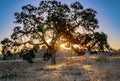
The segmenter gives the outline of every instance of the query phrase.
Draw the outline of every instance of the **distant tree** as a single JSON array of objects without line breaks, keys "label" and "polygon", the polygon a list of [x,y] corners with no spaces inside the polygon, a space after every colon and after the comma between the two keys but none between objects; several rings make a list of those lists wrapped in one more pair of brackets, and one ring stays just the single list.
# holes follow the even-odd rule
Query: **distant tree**
[{"label": "distant tree", "polygon": [[[58,45],[59,47],[60,43],[65,43],[70,45],[68,46],[73,46],[71,45],[76,44],[80,46],[81,47],[87,48],[88,50],[93,48],[93,47],[97,45],[97,46],[100,51],[104,50],[104,47],[109,47],[109,45],[107,42],[107,35],[103,33],[95,32],[95,29],[99,28],[98,23],[98,21],[96,17],[97,12],[94,10],[90,8],[84,9],[82,5],[78,2],[75,2],[69,5],[65,4],[63,4],[60,2],[56,0],[50,0],[46,1],[42,0],[39,5],[38,7],[33,6],[30,4],[27,5],[22,7],[22,11],[18,13],[19,12],[15,13],[15,19],[17,20],[14,22],[21,25],[19,27],[15,27],[14,30],[13,35],[12,33],[11,38],[15,41],[13,42],[17,42],[20,44],[25,46],[26,44],[35,45],[42,45],[46,47],[50,56],[51,56],[51,64],[56,64],[55,55],[55,54],[58,49]],[[51,40],[48,44],[47,40]],[[83,31],[79,31],[80,28]],[[38,42],[35,42],[36,41]]]},{"label": "distant tree", "polygon": [[12,42],[9,38],[5,38],[1,41],[2,47],[3,60],[4,60],[8,59],[6,58],[12,55],[12,53],[10,51],[12,43]]},{"label": "distant tree", "polygon": [[[111,48],[108,43],[107,40],[107,36],[104,32],[98,33],[100,32],[95,32],[91,35],[92,34],[87,34],[87,36],[85,36],[85,43],[84,44],[87,44],[87,47],[90,52],[92,48],[93,49],[95,46],[97,50],[97,51],[102,52],[106,49],[111,50]],[[88,43],[86,43],[86,42],[87,42]]]},{"label": "distant tree", "polygon": [[120,49],[117,50],[120,52]]}]

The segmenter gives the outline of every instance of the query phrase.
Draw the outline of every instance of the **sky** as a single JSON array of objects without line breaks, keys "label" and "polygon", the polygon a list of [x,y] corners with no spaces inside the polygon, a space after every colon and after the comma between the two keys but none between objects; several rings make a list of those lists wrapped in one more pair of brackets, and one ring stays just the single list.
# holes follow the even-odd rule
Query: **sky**
[{"label": "sky", "polygon": [[[83,8],[91,8],[96,10],[97,12],[97,16],[96,16],[98,19],[100,28],[97,30],[101,32],[101,31],[105,32],[108,36],[108,41],[112,48],[116,49],[120,49],[120,35],[119,37],[120,33],[120,0],[58,0],[61,1],[63,3],[69,4],[73,2],[78,1],[85,7]],[[0,0],[0,41],[4,38],[9,37],[10,37],[10,36],[12,32],[14,27],[17,26],[17,25],[12,22],[15,21],[14,14],[15,12],[19,12],[21,11],[21,7],[28,4],[31,4],[35,6],[39,6],[38,5],[40,1],[41,0]]]}]

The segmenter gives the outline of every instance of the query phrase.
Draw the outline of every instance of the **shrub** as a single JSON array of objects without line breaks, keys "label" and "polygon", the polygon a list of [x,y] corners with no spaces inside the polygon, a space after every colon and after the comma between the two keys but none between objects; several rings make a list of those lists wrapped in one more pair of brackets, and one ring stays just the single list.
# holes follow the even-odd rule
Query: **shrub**
[{"label": "shrub", "polygon": [[94,60],[97,62],[106,61],[108,59],[107,56],[99,56]]}]

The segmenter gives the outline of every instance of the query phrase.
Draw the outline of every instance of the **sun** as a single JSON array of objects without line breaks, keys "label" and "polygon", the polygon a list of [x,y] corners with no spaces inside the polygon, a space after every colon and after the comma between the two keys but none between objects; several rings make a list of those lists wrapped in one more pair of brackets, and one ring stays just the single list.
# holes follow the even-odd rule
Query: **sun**
[{"label": "sun", "polygon": [[65,44],[61,44],[60,46],[62,49],[66,49],[70,50],[71,48],[65,46]]},{"label": "sun", "polygon": [[60,46],[61,48],[65,48],[65,44],[61,44]]},{"label": "sun", "polygon": [[51,41],[51,39],[47,39],[46,42],[49,44]]}]

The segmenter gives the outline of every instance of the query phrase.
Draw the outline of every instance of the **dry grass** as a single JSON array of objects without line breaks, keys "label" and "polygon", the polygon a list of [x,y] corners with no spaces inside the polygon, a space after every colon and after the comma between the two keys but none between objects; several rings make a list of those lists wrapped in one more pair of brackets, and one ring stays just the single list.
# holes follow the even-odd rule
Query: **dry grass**
[{"label": "dry grass", "polygon": [[97,62],[104,62],[109,59],[108,58],[107,56],[97,56],[95,60]]},{"label": "dry grass", "polygon": [[[89,56],[82,56],[84,57],[79,57],[63,58],[57,59],[57,65],[51,66],[49,62],[49,61],[44,62],[44,61],[37,59],[39,60],[34,60],[36,61],[32,64],[28,64],[27,62],[12,63],[14,67],[15,67],[22,72],[23,72],[21,76],[19,71],[13,70],[14,71],[10,72],[17,75],[17,77],[13,77],[12,75],[12,79],[10,78],[5,80],[7,81],[120,81],[120,60],[119,58],[109,59],[111,57],[99,57],[95,56],[94,59]],[[0,79],[0,81],[6,81],[4,80],[6,79]],[[8,64],[10,66],[11,66],[9,62]],[[107,62],[103,62],[106,61],[107,59]],[[3,71],[2,73],[4,73]],[[23,70],[20,70],[21,69]]]},{"label": "dry grass", "polygon": [[26,65],[24,63],[20,62],[13,62],[7,61],[9,62],[4,62],[0,64],[0,78],[3,79],[14,78],[18,76],[18,75],[22,75],[22,72],[26,69]]},{"label": "dry grass", "polygon": [[90,77],[90,81],[119,81],[120,79],[120,72],[119,67],[110,66],[106,66],[102,68],[99,68],[99,70],[96,70],[96,71],[92,77]]}]

